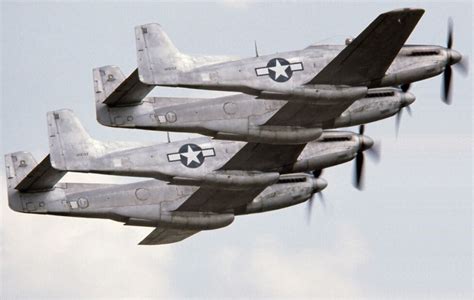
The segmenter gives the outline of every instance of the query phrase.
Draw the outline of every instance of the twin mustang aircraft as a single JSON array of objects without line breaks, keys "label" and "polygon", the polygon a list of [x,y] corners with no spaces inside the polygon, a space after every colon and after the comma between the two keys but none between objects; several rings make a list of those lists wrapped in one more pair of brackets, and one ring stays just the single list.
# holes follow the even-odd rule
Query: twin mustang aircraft
[{"label": "twin mustang aircraft", "polygon": [[[157,23],[135,27],[138,67],[127,79],[116,66],[107,66],[94,69],[93,74],[98,122],[105,126],[151,130],[198,133],[204,137],[159,144],[140,144],[128,142],[103,142],[91,138],[71,110],[60,110],[47,113],[50,153],[39,163],[27,152],[10,153],[5,156],[10,208],[19,212],[67,216],[111,219],[133,226],[157,227],[139,244],[152,245],[178,242],[200,231],[220,228],[231,224],[237,215],[265,212],[298,204],[308,200],[310,210],[314,194],[321,192],[328,184],[320,176],[323,169],[356,159],[355,186],[361,188],[365,149],[377,160],[379,152],[370,138],[364,135],[364,124],[397,115],[415,101],[415,96],[407,91],[409,84],[444,73],[444,101],[450,103],[451,65],[458,64],[465,73],[467,68],[460,54],[452,49],[452,27],[450,22],[447,47],[404,44],[424,13],[423,9],[401,9],[381,14],[353,40],[347,39],[345,45],[313,45],[301,50],[243,59],[224,56],[193,56],[180,53]],[[152,180],[126,184],[91,184],[58,182],[68,171],[153,178]],[[163,86],[240,92],[235,95],[210,99],[155,97],[145,97],[156,86]],[[361,124],[359,133],[329,130]]]}]

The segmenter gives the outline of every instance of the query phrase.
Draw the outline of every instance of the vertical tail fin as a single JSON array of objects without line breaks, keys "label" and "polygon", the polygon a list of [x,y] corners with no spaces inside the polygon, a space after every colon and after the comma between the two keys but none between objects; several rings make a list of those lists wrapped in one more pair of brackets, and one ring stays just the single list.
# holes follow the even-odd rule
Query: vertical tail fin
[{"label": "vertical tail fin", "polygon": [[177,49],[163,30],[160,25],[156,24],[147,24],[135,27],[137,59],[139,79],[144,85],[156,85],[175,86],[186,85],[190,83],[180,77],[181,74],[192,70],[198,67],[230,61],[238,59],[237,57],[229,56],[215,56],[187,55],[182,53]]},{"label": "vertical tail fin", "polygon": [[101,143],[91,138],[75,115],[71,110],[57,110],[59,111],[47,112],[47,118],[51,163],[54,168],[61,170],[66,170],[89,171],[90,158],[94,158],[97,154],[103,148]]},{"label": "vertical tail fin", "polygon": [[5,165],[7,182],[8,196],[8,200],[9,206],[12,210],[17,211],[23,211],[23,206],[20,197],[19,192],[15,188],[22,180],[26,178],[29,173],[38,165],[31,153],[27,152],[14,152],[16,153],[5,154]]},{"label": "vertical tail fin", "polygon": [[125,77],[119,67],[115,66],[105,66],[93,69],[94,90],[96,102],[103,102],[116,90],[125,79]]},{"label": "vertical tail fin", "polygon": [[5,155],[5,165],[7,181],[8,185],[8,189],[14,189],[33,169],[37,166],[37,162],[34,158],[31,153],[27,152],[20,151],[20,152],[11,153]]},{"label": "vertical tail fin", "polygon": [[161,82],[170,82],[177,81],[177,71],[182,70],[183,62],[180,58],[180,53],[163,30],[160,25],[155,23],[156,24],[148,24],[135,27],[138,68],[139,71],[140,81],[146,84],[158,84]]},{"label": "vertical tail fin", "polygon": [[47,113],[47,120],[48,128],[51,166],[57,170],[66,171],[88,172],[92,170],[98,170],[101,166],[99,161],[103,156],[111,153],[117,151],[146,146],[147,144],[132,142],[104,142],[93,139],[86,131],[78,119],[71,110],[64,109]]},{"label": "vertical tail fin", "polygon": [[110,96],[120,85],[125,80],[125,76],[118,67],[114,66],[106,66],[102,67],[93,69],[93,75],[94,91],[96,106],[96,118],[99,123],[106,126],[111,126],[112,124],[108,106],[104,103]]}]

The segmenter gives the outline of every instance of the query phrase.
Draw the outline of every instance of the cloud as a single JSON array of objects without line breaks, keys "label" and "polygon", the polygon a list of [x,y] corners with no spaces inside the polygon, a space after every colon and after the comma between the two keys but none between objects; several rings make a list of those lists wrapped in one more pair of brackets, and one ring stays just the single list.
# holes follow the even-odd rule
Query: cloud
[{"label": "cloud", "polygon": [[225,6],[234,9],[247,9],[251,4],[255,2],[256,1],[248,0],[224,0],[220,2],[220,3]]},{"label": "cloud", "polygon": [[[125,227],[113,221],[58,217],[15,213],[8,208],[5,187],[5,177],[1,175],[2,199],[1,210],[2,214],[1,247],[2,298],[48,298],[52,297],[69,298],[119,298],[136,297],[168,298],[179,297],[180,293],[172,289],[179,257],[190,253],[172,252],[173,246],[141,247],[135,244],[150,232],[151,228]],[[354,276],[357,268],[365,263],[368,253],[366,243],[357,231],[348,226],[339,225],[335,243],[321,248],[308,247],[300,248],[285,244],[273,235],[261,239],[254,245],[219,246],[203,265],[203,273],[210,272],[214,274],[209,280],[220,286],[200,296],[216,295],[270,297],[356,297],[361,294]],[[69,173],[66,181],[78,181],[118,183],[130,179],[90,174],[77,174]]]},{"label": "cloud", "polygon": [[283,245],[274,238],[262,238],[258,245],[247,252],[237,248],[223,248],[216,257],[216,265],[220,265],[220,278],[225,286],[232,284],[240,286],[248,286],[248,291],[253,291],[256,297],[309,298],[334,298],[338,297],[349,298],[357,298],[363,296],[356,280],[356,272],[359,267],[366,263],[369,253],[365,240],[357,231],[347,225],[339,225],[336,242],[333,246],[327,245],[323,248],[305,247],[299,248]]},{"label": "cloud", "polygon": [[[53,297],[68,298],[120,298],[139,297],[168,298],[173,297],[167,273],[174,260],[170,247],[141,247],[136,244],[150,232],[151,228],[125,227],[119,223],[110,221],[14,213],[7,205],[5,178],[2,173],[0,177],[1,187],[1,250],[1,298],[49,298]],[[88,182],[105,181],[102,176],[87,174]],[[84,176],[71,174],[69,179],[77,179]],[[107,179],[113,182],[118,179]]]}]

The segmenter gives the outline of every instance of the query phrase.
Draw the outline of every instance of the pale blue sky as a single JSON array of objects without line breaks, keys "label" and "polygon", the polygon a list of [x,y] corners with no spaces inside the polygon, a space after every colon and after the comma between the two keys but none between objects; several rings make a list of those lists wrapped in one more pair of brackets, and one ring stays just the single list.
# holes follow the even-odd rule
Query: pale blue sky
[{"label": "pale blue sky", "polygon": [[[42,298],[191,297],[329,297],[336,296],[356,298],[472,298],[472,77],[464,78],[454,71],[452,106],[444,106],[440,100],[441,76],[414,84],[411,91],[418,97],[413,106],[413,117],[403,114],[399,138],[395,139],[394,118],[366,126],[366,134],[382,141],[382,161],[378,166],[367,160],[366,190],[360,193],[351,186],[353,162],[327,170],[324,174],[330,185],[324,192],[328,206],[325,212],[316,204],[311,225],[306,226],[305,204],[274,212],[238,218],[230,227],[219,230],[201,233],[181,243],[159,247],[140,247],[136,245],[149,232],[150,228],[129,228],[113,221],[77,219],[14,213],[7,206],[4,174],[1,175],[1,298]],[[380,2],[246,3],[231,1],[218,4],[199,3],[103,2],[2,2],[1,69],[1,153],[29,150],[40,160],[48,151],[45,112],[62,108],[73,109],[93,136],[102,139],[167,141],[165,133],[112,129],[101,126],[95,121],[92,67],[110,64],[119,65],[127,74],[136,67],[134,25],[159,21],[181,52],[199,54],[231,54],[245,57],[254,55],[253,41],[257,39],[260,54],[299,49],[316,42],[342,44],[347,36],[355,36],[381,12],[402,7],[422,7],[426,13],[409,39],[409,43],[445,45],[447,18],[454,18],[454,48],[472,57],[472,5],[469,1],[452,3],[412,1]],[[165,88],[156,88],[152,94],[167,96],[217,96],[223,93]],[[125,180],[96,176],[70,174],[68,180]],[[172,134],[172,139],[185,138],[187,134]]]}]

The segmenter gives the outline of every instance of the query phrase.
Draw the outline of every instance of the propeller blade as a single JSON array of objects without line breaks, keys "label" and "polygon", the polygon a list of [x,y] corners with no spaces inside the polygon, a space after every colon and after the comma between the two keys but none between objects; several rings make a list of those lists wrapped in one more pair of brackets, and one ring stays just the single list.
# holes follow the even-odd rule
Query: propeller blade
[{"label": "propeller blade", "polygon": [[315,178],[319,178],[320,177],[322,173],[322,169],[318,170],[314,170],[312,173]]},{"label": "propeller blade", "polygon": [[410,106],[408,105],[400,109],[396,116],[395,120],[396,124],[396,135],[398,138],[398,136],[401,120],[403,108],[405,108],[406,109],[409,116],[411,117],[412,115],[412,110]]},{"label": "propeller blade", "polygon": [[445,69],[443,77],[443,96],[442,100],[447,104],[451,104],[450,93],[450,89],[452,72],[451,65],[450,67],[449,65],[445,67]]},{"label": "propeller blade", "polygon": [[324,209],[326,209],[326,204],[324,196],[322,192],[319,192],[320,201]]},{"label": "propeller blade", "polygon": [[370,149],[366,150],[368,155],[375,161],[373,162],[379,163],[381,159],[381,142],[376,142]]},{"label": "propeller blade", "polygon": [[[374,142],[366,136],[365,139],[361,139],[362,142],[357,152],[355,159],[355,164],[354,175],[352,179],[352,184],[359,190],[364,190],[364,175],[365,171],[364,164],[365,156],[364,155],[365,150],[376,163],[380,162],[381,155],[381,142]],[[359,133],[363,133],[365,130],[364,125],[361,125],[359,129]],[[397,113],[397,119],[399,118]]]},{"label": "propeller blade", "polygon": [[362,181],[364,165],[364,157],[363,152],[359,151],[357,154],[356,159],[356,164],[354,180],[354,185],[357,189],[362,190]]},{"label": "propeller blade", "polygon": [[463,56],[461,60],[453,66],[458,70],[465,78],[468,75],[469,71],[469,61],[467,56]]},{"label": "propeller blade", "polygon": [[326,209],[326,204],[325,199],[322,192],[321,191],[317,193],[313,193],[311,197],[308,201],[307,210],[307,223],[310,224],[312,216],[312,211],[314,200],[317,196],[318,194],[321,203],[324,209]]},{"label": "propeller blade", "polygon": [[396,115],[395,120],[396,134],[397,138],[398,136],[400,125],[402,113],[402,110],[400,110]]},{"label": "propeller blade", "polygon": [[314,193],[308,201],[307,210],[307,223],[310,224],[312,212],[313,201],[315,196],[315,195]]},{"label": "propeller blade", "polygon": [[[364,187],[364,175],[365,171],[364,166],[365,155],[364,152],[367,151],[372,159],[377,163],[381,160],[381,142],[375,142],[367,137],[364,137],[367,139],[361,139],[362,142],[357,152],[355,159],[355,166],[353,180],[353,184],[357,189],[362,190]],[[365,130],[365,126],[361,125],[359,128],[359,132],[362,136]],[[398,113],[397,116],[398,119]]]},{"label": "propeller blade", "polygon": [[411,84],[409,83],[407,84],[403,84],[400,86],[401,90],[405,93],[406,92],[410,89]]},{"label": "propeller blade", "polygon": [[464,76],[468,76],[468,69],[469,63],[467,57],[464,57],[455,51],[451,49],[454,42],[453,33],[453,21],[451,17],[448,20],[447,45],[448,53],[449,51],[447,64],[444,71],[443,78],[442,97],[442,101],[446,104],[450,105],[452,102],[451,90],[452,70],[451,65],[454,65],[457,70]]},{"label": "propeller blade", "polygon": [[448,30],[447,47],[449,49],[451,49],[453,42],[453,21],[451,17],[448,20]]}]

